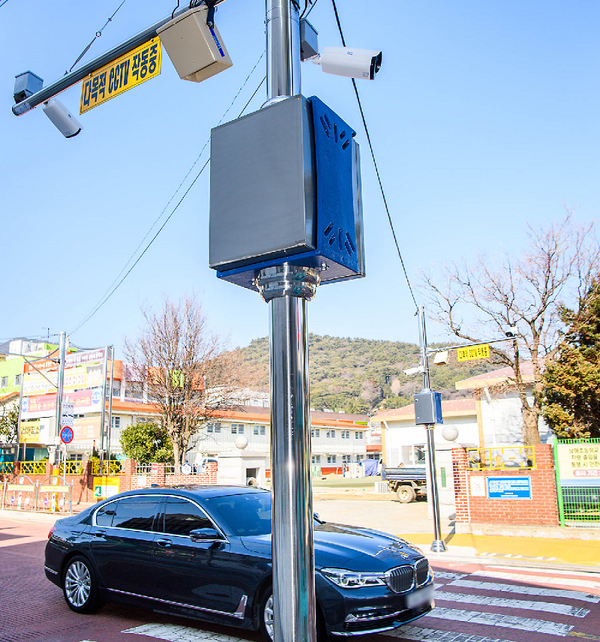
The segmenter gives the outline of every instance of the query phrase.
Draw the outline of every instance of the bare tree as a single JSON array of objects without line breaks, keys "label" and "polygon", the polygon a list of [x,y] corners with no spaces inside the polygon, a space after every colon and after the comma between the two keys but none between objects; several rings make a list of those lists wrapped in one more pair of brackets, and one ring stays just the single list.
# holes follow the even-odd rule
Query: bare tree
[{"label": "bare tree", "polygon": [[148,309],[142,309],[146,324],[138,338],[125,341],[126,357],[136,374],[136,378],[146,391],[148,401],[159,409],[162,422],[172,440],[176,471],[185,460],[186,453],[197,440],[203,424],[223,411],[240,403],[236,393],[243,384],[239,353],[227,351],[226,341],[217,333],[210,332],[200,303],[191,297],[175,303],[167,300],[158,312]]},{"label": "bare tree", "polygon": [[[584,226],[575,225],[572,212],[567,211],[566,217],[559,223],[537,230],[528,224],[529,249],[523,254],[512,258],[507,252],[495,261],[481,254],[473,265],[452,263],[441,267],[440,279],[424,274],[421,278],[424,289],[429,292],[434,308],[434,318],[448,327],[455,336],[473,343],[494,337],[504,336],[509,328],[516,327],[518,334],[507,349],[491,348],[496,362],[512,369],[509,385],[519,394],[523,424],[523,442],[527,445],[540,443],[538,424],[542,409],[542,372],[544,359],[553,354],[559,344],[562,325],[559,313],[559,304],[580,300],[600,266],[600,256],[594,223]],[[533,405],[528,404],[526,392],[529,385],[533,385]]]}]

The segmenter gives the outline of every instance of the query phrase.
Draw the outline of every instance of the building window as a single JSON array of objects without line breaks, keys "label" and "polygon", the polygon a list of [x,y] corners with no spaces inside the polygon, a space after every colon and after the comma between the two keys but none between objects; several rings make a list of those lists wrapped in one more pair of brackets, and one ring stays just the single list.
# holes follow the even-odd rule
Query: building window
[{"label": "building window", "polygon": [[265,436],[266,434],[266,426],[256,425],[253,428],[253,434],[257,436]]},{"label": "building window", "polygon": [[312,438],[316,438],[320,437],[320,429],[316,428],[312,429],[311,430],[311,436]]},{"label": "building window", "polygon": [[216,434],[220,434],[221,432],[221,423],[208,423],[207,426],[207,433]]},{"label": "building window", "polygon": [[348,430],[342,430],[341,433],[341,438],[344,439],[350,439],[350,431]]},{"label": "building window", "polygon": [[364,432],[362,431],[357,431],[355,434],[355,439],[359,440],[364,438]]},{"label": "building window", "polygon": [[312,464],[315,465],[320,465],[321,461],[321,455],[312,455],[311,460]]},{"label": "building window", "polygon": [[120,430],[121,426],[121,417],[119,416],[112,416],[112,430]]},{"label": "building window", "polygon": [[326,438],[335,438],[335,430],[331,429],[326,431]]},{"label": "building window", "polygon": [[120,381],[113,381],[113,389],[112,396],[115,397],[120,397],[121,393],[121,385]]},{"label": "building window", "polygon": [[351,463],[352,457],[351,455],[342,455],[342,462],[348,464],[346,463]]},{"label": "building window", "polygon": [[244,434],[244,425],[242,424],[231,424],[231,434],[237,434],[239,435]]},{"label": "building window", "polygon": [[8,378],[9,377],[5,376],[0,379],[0,388],[4,388],[8,387]]},{"label": "building window", "polygon": [[21,374],[17,374],[14,378],[14,384],[15,386],[19,386],[21,382]]},{"label": "building window", "polygon": [[335,455],[328,455],[327,458],[327,463],[330,464],[336,464],[337,462],[337,456]]}]

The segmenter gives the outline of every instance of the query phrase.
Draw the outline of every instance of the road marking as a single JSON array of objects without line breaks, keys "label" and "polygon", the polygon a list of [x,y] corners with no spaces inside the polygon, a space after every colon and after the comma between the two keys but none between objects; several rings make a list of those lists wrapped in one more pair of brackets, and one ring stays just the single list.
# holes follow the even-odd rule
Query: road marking
[{"label": "road marking", "polygon": [[427,614],[427,618],[433,618],[494,626],[503,627],[563,637],[567,636],[574,626],[542,620],[536,619],[505,615],[440,607],[437,607]]},{"label": "road marking", "polygon": [[383,635],[410,640],[432,642],[511,642],[506,640],[471,634],[466,635],[463,633],[439,630],[407,625],[395,630],[386,632]]},{"label": "road marking", "polygon": [[446,579],[455,580],[467,577],[468,574],[460,573],[445,572],[441,571],[434,570],[434,575],[436,579]]},{"label": "road marking", "polygon": [[510,580],[517,582],[523,582],[527,584],[536,583],[549,583],[554,584],[558,583],[568,585],[592,588],[600,591],[600,582],[588,580],[571,578],[557,578],[549,576],[518,574],[494,571],[477,571],[471,574],[473,576],[486,577]]},{"label": "road marking", "polygon": [[[576,571],[556,569],[545,569],[537,567],[527,567],[519,566],[518,570],[522,572],[525,571],[532,573],[548,573],[553,577],[557,575],[564,575],[584,577],[597,577],[597,571]],[[516,568],[512,566],[506,566],[498,564],[494,566],[494,570],[513,570]]]},{"label": "road marking", "polygon": [[550,589],[533,586],[518,586],[500,583],[476,581],[472,580],[459,579],[443,586],[455,586],[463,588],[483,589],[485,590],[532,595],[543,597],[554,597],[562,599],[576,599],[580,601],[595,603],[600,603],[600,596],[591,595],[576,591],[570,590]]},{"label": "road marking", "polygon": [[122,631],[122,633],[128,633],[152,637],[169,642],[244,642],[241,638],[231,636],[184,626],[167,624],[155,624],[147,624]]},{"label": "road marking", "polygon": [[562,604],[547,602],[501,598],[497,598],[489,596],[456,593],[436,590],[435,595],[436,603],[439,598],[439,600],[504,608],[530,610],[547,612],[583,618],[590,612],[589,610],[572,606],[567,604]]}]

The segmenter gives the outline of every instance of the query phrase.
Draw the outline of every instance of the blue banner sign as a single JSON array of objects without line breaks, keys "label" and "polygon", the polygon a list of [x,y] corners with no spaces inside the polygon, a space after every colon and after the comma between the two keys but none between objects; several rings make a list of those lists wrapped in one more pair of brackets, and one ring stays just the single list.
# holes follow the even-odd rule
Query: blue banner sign
[{"label": "blue banner sign", "polygon": [[531,482],[531,477],[520,476],[518,477],[486,477],[487,483],[488,498],[493,499],[532,499]]}]

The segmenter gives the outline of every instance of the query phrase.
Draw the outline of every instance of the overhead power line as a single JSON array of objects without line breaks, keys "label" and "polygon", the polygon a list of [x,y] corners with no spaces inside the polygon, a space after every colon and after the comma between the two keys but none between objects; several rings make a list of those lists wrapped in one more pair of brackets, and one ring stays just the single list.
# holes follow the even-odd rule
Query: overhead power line
[{"label": "overhead power line", "polygon": [[[92,40],[82,52],[75,61],[69,70],[65,71],[65,75],[71,72],[73,69],[81,60],[89,50],[94,43],[96,39],[102,36],[102,34],[107,25],[111,22],[122,6],[125,4],[126,0],[122,0],[121,4],[117,8],[114,12],[108,19],[101,29],[97,32]],[[8,0],[4,0],[5,2]]]},{"label": "overhead power line", "polygon": [[[359,109],[371,155],[389,224],[405,278],[409,291],[416,309],[418,312],[418,305],[399,245],[384,189],[373,147],[362,104],[355,79],[352,77],[352,82]],[[346,43],[341,24],[335,0],[332,0],[332,3],[337,24],[343,46],[346,47]]]}]

